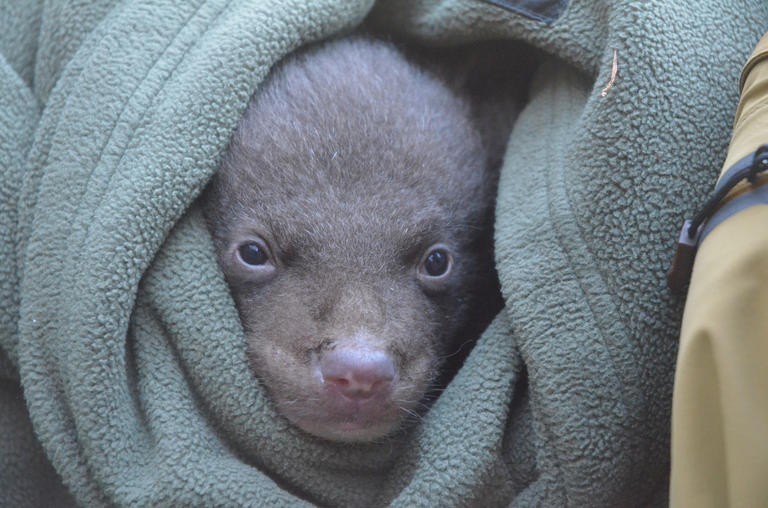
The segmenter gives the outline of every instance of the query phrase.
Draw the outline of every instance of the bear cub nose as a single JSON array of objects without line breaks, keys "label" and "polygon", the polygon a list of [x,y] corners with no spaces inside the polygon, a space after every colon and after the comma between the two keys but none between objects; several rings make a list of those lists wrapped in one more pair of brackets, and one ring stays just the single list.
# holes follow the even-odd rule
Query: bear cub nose
[{"label": "bear cub nose", "polygon": [[375,395],[386,396],[391,390],[395,374],[394,362],[388,353],[380,351],[374,351],[363,349],[338,348],[327,353],[320,361],[320,370],[326,387],[337,391],[345,397],[354,400],[363,400],[371,398]]}]

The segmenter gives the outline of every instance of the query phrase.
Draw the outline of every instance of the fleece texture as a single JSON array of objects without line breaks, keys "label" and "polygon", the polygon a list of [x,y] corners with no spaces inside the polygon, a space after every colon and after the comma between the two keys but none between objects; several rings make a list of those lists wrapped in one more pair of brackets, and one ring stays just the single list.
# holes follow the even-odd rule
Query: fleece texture
[{"label": "fleece texture", "polygon": [[[670,399],[681,302],[669,297],[663,282],[680,221],[707,192],[727,145],[739,68],[764,29],[768,8],[761,0],[747,0],[736,10],[729,0],[612,0],[572,2],[551,25],[522,16],[502,2],[471,0],[311,0],[124,0],[5,2],[0,11],[0,399],[0,505],[290,506],[616,506],[665,504],[667,496]],[[279,416],[247,365],[243,332],[195,200],[210,178],[248,100],[273,64],[297,47],[350,31],[362,24],[427,46],[510,38],[526,42],[543,56],[526,105],[513,131],[502,170],[496,218],[496,256],[506,307],[479,340],[463,367],[419,425],[399,437],[371,445],[337,445],[303,434]],[[618,66],[613,84],[601,95],[609,80],[615,53]]]}]

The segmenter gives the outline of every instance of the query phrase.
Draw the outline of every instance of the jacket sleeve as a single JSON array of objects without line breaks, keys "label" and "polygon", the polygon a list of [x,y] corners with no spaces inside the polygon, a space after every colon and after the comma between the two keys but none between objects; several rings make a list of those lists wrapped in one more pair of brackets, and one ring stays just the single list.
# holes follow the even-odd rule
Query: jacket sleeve
[{"label": "jacket sleeve", "polygon": [[[751,200],[749,205],[729,216],[707,234],[698,249],[683,319],[673,398],[670,505],[674,507],[745,506],[768,506],[768,364],[768,213],[765,200],[753,199],[755,195],[767,191],[768,175],[762,174],[753,185],[744,180],[730,192],[722,204],[730,203],[741,196]],[[735,163],[768,142],[768,33],[759,43],[745,67],[741,79],[741,97],[734,124],[733,135],[721,177]]]}]

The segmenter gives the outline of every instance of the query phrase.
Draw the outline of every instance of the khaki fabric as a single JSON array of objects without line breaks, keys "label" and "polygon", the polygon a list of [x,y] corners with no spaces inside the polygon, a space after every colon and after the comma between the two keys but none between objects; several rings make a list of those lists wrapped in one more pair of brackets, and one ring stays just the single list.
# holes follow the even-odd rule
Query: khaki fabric
[{"label": "khaki fabric", "polygon": [[[768,205],[749,208],[731,217],[715,228],[703,241],[698,251],[683,319],[673,399],[672,438],[671,506],[676,507],[749,507],[768,506],[768,311],[768,237],[765,226],[768,221]],[[768,34],[759,43],[744,69],[741,81],[742,93],[734,124],[734,132],[723,172],[735,162],[768,141]],[[728,200],[749,190],[749,184],[745,182],[730,192]]]},{"label": "khaki fabric", "polygon": [[[753,152],[760,146],[768,142],[768,33],[759,42],[745,66],[740,79],[741,98],[735,117],[733,133],[727,156],[722,168],[721,175],[736,162],[745,156]],[[729,194],[729,200],[749,190],[750,186],[745,180],[735,187]],[[758,183],[768,183],[768,178],[764,175],[758,178]]]}]

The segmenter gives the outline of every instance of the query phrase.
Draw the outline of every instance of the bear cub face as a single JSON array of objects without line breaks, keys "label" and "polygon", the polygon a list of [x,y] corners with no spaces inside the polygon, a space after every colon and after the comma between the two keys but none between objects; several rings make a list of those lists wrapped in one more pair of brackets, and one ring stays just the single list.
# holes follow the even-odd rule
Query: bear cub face
[{"label": "bear cub face", "polygon": [[445,372],[445,361],[498,310],[499,300],[492,255],[492,213],[496,176],[487,166],[488,155],[465,100],[438,77],[412,64],[392,45],[361,37],[324,43],[287,58],[270,75],[252,99],[202,203],[221,265],[245,329],[250,364],[282,415],[308,433],[331,440],[353,442],[377,440],[392,433],[425,408],[428,395]]}]

